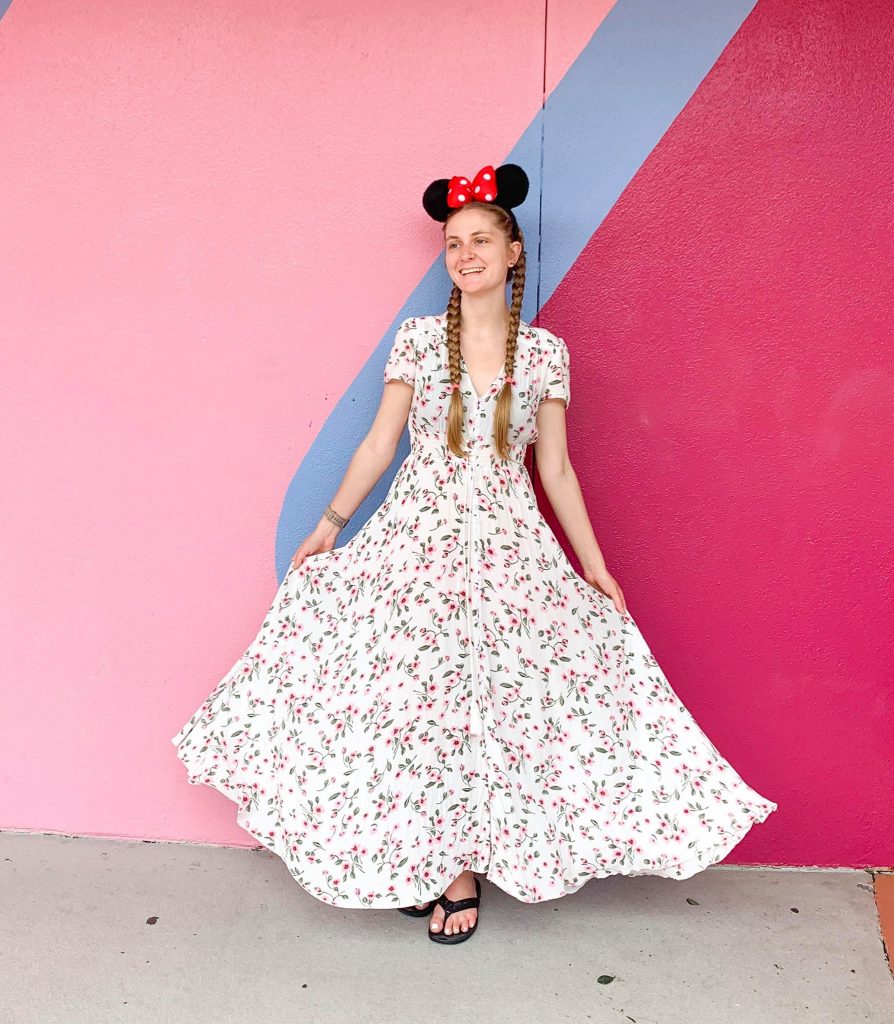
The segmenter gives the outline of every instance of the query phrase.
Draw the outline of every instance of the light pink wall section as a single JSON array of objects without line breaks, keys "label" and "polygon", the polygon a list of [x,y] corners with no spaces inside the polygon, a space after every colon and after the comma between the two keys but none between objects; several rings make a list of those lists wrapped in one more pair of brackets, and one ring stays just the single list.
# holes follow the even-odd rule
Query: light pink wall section
[{"label": "light pink wall section", "polygon": [[[388,7],[342,2],[337,17],[317,4],[124,2],[77,5],[30,0],[14,3],[0,22],[0,295],[2,350],[3,577],[0,638],[3,644],[0,827],[130,837],[175,837],[252,844],[213,791],[187,788],[168,739],[244,649],[274,588],[274,530],[285,487],[315,434],[439,249],[437,232],[420,207],[421,190],[432,178],[502,161],[542,104],[543,7],[497,0],[487,8],[494,27],[485,54],[469,42],[479,34],[445,8],[410,2]],[[549,84],[557,80],[586,43],[612,3],[565,3],[550,47]]]}]

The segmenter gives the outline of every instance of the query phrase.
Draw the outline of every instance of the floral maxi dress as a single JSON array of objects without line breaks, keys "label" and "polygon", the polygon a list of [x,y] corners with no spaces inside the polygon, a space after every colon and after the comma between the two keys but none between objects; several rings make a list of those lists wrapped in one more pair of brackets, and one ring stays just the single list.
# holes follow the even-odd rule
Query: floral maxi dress
[{"label": "floral maxi dress", "polygon": [[301,886],[323,902],[344,907],[396,908],[437,898],[465,868],[480,873],[521,901],[535,903],[577,891],[589,878],[620,874],[686,878],[717,861],[778,806],[749,787],[706,737],[668,683],[632,618],[577,574],[539,510],[523,456],[537,436],[535,417],[540,402],[555,397],[570,405],[569,355],[564,341],[543,328],[520,324],[510,427],[511,459],[499,460],[491,441],[493,413],[504,373],[479,397],[461,365],[467,458],[456,457],[445,445],[449,391],[445,314],[409,318],[401,324],[386,363],[383,380],[401,379],[415,388],[408,422],[412,446],[379,508],[348,542],[288,570],[255,640],[172,740],[193,784],[206,783],[237,803],[237,823],[282,859]]}]

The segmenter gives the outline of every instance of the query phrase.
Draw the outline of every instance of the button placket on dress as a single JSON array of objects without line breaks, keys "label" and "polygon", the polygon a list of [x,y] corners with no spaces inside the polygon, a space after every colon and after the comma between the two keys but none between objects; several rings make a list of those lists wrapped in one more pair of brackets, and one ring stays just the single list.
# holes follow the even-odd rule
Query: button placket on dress
[{"label": "button placket on dress", "polygon": [[477,562],[478,543],[481,538],[477,485],[480,469],[488,455],[487,443],[480,423],[487,420],[484,402],[490,397],[493,387],[484,396],[478,397],[470,381],[470,389],[475,405],[473,431],[467,446],[469,451],[466,457],[464,502],[465,508],[464,540],[465,544],[467,630],[470,644],[470,690],[469,728],[471,736],[484,738],[484,724],[481,709],[481,690],[487,683],[487,671],[481,639],[482,607],[480,586],[480,568]]}]

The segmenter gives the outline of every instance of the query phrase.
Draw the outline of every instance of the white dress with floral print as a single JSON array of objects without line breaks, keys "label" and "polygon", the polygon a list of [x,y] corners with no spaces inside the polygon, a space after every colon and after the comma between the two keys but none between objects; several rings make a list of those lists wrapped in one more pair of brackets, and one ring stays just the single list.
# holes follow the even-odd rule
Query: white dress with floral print
[{"label": "white dress with floral print", "polygon": [[326,903],[344,907],[396,908],[436,898],[465,868],[480,873],[521,901],[535,903],[577,891],[589,878],[620,874],[686,878],[716,862],[778,806],[748,787],[699,727],[670,686],[633,620],[576,573],[538,508],[523,456],[537,436],[535,417],[540,402],[557,396],[570,405],[569,357],[565,342],[547,330],[520,324],[510,430],[513,457],[502,463],[491,444],[492,418],[503,372],[480,398],[462,365],[467,458],[457,458],[446,447],[446,411],[450,396],[444,314],[407,318],[398,331],[383,374],[414,387],[409,423],[412,450],[400,466],[381,506],[348,542],[288,570],[255,640],[172,740],[193,784],[209,784],[236,803],[238,824],[281,858],[304,889]]}]

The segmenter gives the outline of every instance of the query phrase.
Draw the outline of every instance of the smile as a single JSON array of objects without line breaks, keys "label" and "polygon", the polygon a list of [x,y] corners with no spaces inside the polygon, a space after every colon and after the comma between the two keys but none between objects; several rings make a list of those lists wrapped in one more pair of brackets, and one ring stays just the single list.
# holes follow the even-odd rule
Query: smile
[{"label": "smile", "polygon": [[468,268],[460,271],[461,274],[466,275],[464,274],[483,272],[483,268]]}]

